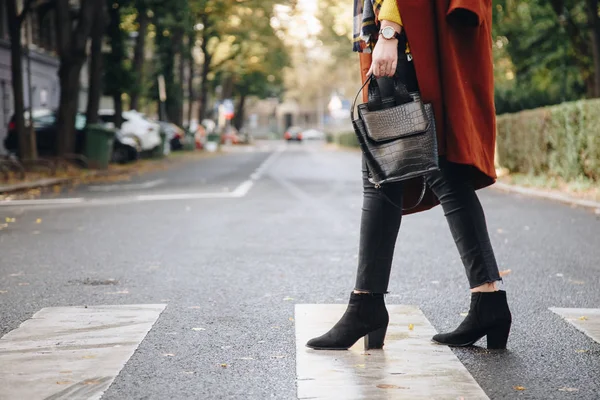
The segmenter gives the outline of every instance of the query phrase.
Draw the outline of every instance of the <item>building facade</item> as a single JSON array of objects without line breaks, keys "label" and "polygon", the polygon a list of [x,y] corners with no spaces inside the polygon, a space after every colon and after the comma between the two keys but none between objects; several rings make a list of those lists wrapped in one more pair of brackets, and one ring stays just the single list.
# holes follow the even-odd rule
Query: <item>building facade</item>
[{"label": "building facade", "polygon": [[[24,48],[23,68],[24,82],[24,104],[26,108],[33,107],[57,108],[59,100],[59,87],[58,70],[59,64],[56,54],[56,45],[53,9],[49,5],[42,3],[30,12],[23,24],[22,39],[25,46],[28,35],[31,39],[30,52],[32,98],[29,99],[28,85],[27,54],[26,48]],[[4,140],[9,122],[14,112],[12,82],[10,47],[10,41],[8,25],[8,19],[5,1],[0,1],[0,143]],[[0,153],[4,151],[3,145],[0,145]]]}]

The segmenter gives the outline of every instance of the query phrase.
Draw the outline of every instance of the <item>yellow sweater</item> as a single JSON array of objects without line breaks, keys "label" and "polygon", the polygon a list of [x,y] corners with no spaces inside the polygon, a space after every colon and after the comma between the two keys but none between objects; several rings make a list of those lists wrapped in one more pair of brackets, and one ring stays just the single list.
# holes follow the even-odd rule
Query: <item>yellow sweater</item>
[{"label": "yellow sweater", "polygon": [[383,0],[381,8],[379,14],[379,20],[385,20],[396,23],[402,25],[402,21],[399,10],[397,5],[396,0]]}]

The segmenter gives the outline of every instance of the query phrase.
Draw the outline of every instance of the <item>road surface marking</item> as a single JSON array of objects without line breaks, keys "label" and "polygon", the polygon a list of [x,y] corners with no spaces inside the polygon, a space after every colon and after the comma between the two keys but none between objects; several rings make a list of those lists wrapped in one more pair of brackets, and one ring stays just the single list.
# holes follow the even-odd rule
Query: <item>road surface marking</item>
[{"label": "road surface marking", "polygon": [[[84,206],[96,206],[126,204],[141,202],[182,200],[221,199],[244,198],[254,186],[254,182],[261,178],[268,169],[285,150],[284,148],[278,148],[275,152],[268,156],[252,174],[249,179],[241,183],[231,192],[208,192],[175,193],[155,194],[132,196],[118,196],[109,198],[95,199],[75,198],[55,199],[0,201],[0,207],[48,206],[55,207],[79,205]],[[139,184],[119,185],[101,186],[93,186],[89,188],[92,191],[103,191],[145,189],[151,188],[159,185],[163,183],[163,179]],[[145,188],[141,185],[147,185]]]},{"label": "road surface marking", "polygon": [[0,400],[28,399],[99,399],[108,388],[142,341],[166,306],[164,303],[155,305],[134,305],[44,308],[18,327],[0,339]]},{"label": "road surface marking", "polygon": [[4,200],[0,201],[0,206],[32,206],[55,205],[67,205],[80,204],[85,202],[85,198],[67,198],[63,199],[48,199],[26,200]]},{"label": "road surface marking", "polygon": [[574,308],[550,308],[550,310],[560,316],[580,331],[598,343],[600,343],[600,309],[596,309],[584,308],[580,309]]},{"label": "road surface marking", "polygon": [[90,186],[87,190],[94,192],[107,192],[123,190],[140,190],[153,188],[159,186],[167,181],[164,179],[159,179],[155,180],[141,183],[119,184],[109,185],[100,185]]},{"label": "road surface marking", "polygon": [[385,350],[370,350],[364,353],[362,339],[348,351],[317,351],[306,348],[305,343],[311,338],[323,334],[335,324],[345,310],[346,305],[305,305],[297,304],[295,310],[296,331],[298,399],[343,399],[347,400],[410,399],[489,399],[485,393],[463,365],[448,347],[433,344],[430,339],[437,332],[417,307],[400,305],[389,305],[390,323],[386,337]]}]

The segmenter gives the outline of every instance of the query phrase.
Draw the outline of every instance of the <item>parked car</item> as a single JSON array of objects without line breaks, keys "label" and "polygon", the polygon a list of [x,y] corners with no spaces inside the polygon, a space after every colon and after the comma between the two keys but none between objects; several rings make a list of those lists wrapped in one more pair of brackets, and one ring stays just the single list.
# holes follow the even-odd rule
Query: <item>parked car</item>
[{"label": "parked car", "polygon": [[[143,152],[153,151],[160,146],[161,142],[159,125],[150,121],[142,114],[136,111],[131,110],[122,112],[122,123],[120,128],[124,137],[133,137],[137,142]],[[114,110],[99,110],[99,117],[101,121],[114,127],[115,121],[115,115]]]},{"label": "parked car", "polygon": [[168,122],[164,121],[159,121],[158,123],[163,131],[165,132],[167,141],[169,143],[172,150],[179,150],[184,147],[185,139],[185,131],[180,127],[173,123]]},{"label": "parked car", "polygon": [[113,147],[113,152],[111,158],[111,162],[115,163],[124,164],[138,160],[139,156],[141,152],[141,148],[138,143],[133,137],[129,136],[125,136],[120,129],[117,129],[115,135],[115,139]]},{"label": "parked car", "polygon": [[325,139],[325,135],[323,132],[316,129],[308,129],[303,131],[302,132],[302,139],[305,140],[323,140]]},{"label": "parked car", "polygon": [[224,132],[222,133],[221,138],[221,144],[228,145],[235,145],[240,143],[240,138],[238,135],[238,130],[231,126],[227,128],[226,128]]},{"label": "parked car", "polygon": [[[33,116],[33,126],[36,136],[36,141],[38,153],[41,157],[56,156],[57,128],[57,118],[56,111],[44,108],[33,109],[32,118]],[[8,133],[4,141],[4,146],[9,153],[17,153],[19,146],[19,140],[16,129],[15,115],[13,115],[9,122],[8,129]],[[76,134],[75,149],[75,153],[82,153],[84,144],[84,130],[86,123],[85,115],[77,112],[75,123]],[[29,129],[29,109],[24,112],[25,122],[25,126]]]},{"label": "parked car", "polygon": [[287,129],[284,135],[285,140],[290,141],[302,141],[303,137],[302,132],[302,128],[294,126],[292,126]]}]

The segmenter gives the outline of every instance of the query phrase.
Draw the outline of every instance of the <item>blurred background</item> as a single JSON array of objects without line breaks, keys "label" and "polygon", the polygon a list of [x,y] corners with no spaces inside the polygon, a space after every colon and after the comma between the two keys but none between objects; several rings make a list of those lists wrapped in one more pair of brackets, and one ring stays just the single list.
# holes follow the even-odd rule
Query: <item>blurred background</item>
[{"label": "blurred background", "polygon": [[[360,81],[357,56],[351,52],[352,6],[350,0],[113,0],[101,1],[69,0],[5,0],[0,5],[0,144],[4,159],[36,160],[40,157],[99,158],[86,144],[87,132],[114,130],[111,162],[132,162],[145,155],[164,155],[173,150],[215,150],[220,144],[247,144],[256,139],[298,139],[303,136],[354,145],[348,110]],[[587,184],[598,180],[600,145],[597,131],[600,88],[600,20],[597,0],[494,0],[494,47],[497,109],[499,116],[498,166],[511,172],[556,177]],[[530,114],[514,114],[532,108]],[[540,108],[563,103],[556,108]]]}]

